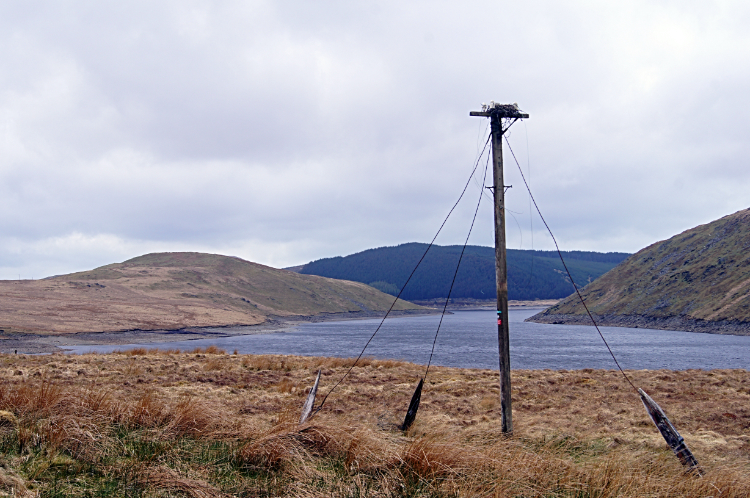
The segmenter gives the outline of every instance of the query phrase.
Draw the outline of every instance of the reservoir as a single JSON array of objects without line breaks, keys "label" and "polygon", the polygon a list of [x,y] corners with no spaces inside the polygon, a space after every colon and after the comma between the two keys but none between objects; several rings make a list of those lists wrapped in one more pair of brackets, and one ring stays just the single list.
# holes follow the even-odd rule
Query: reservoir
[{"label": "reservoir", "polygon": [[[750,336],[738,336],[631,328],[600,327],[623,369],[685,369],[750,368]],[[215,345],[231,353],[236,350],[241,354],[283,354],[315,356],[356,357],[379,324],[380,319],[368,319],[299,324],[280,332],[153,344],[139,344],[112,346],[65,346],[73,353],[107,352],[138,347],[187,350]],[[593,326],[539,324],[523,322],[540,309],[519,308],[510,310],[511,367],[515,369],[616,369],[615,364]],[[492,310],[457,311],[445,316],[437,341],[432,363],[436,365],[469,368],[498,368],[498,354],[496,312]],[[388,318],[367,349],[364,355],[384,359],[400,359],[422,364],[427,364],[440,315]]]}]

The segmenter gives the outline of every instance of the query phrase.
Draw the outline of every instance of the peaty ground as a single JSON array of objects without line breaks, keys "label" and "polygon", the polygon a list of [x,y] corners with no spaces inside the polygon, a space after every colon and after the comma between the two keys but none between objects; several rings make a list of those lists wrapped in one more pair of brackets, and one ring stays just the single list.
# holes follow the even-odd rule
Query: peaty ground
[{"label": "peaty ground", "polygon": [[659,402],[683,436],[703,468],[705,476],[686,475],[648,417],[637,395],[617,371],[512,371],[514,434],[509,438],[500,434],[497,373],[489,370],[431,367],[416,423],[406,435],[397,429],[424,367],[404,362],[363,359],[330,396],[322,410],[301,428],[297,423],[301,406],[318,369],[323,370],[318,404],[352,364],[352,359],[235,355],[212,348],[188,353],[139,350],[103,355],[0,356],[0,387],[0,491],[12,496],[359,496],[738,497],[750,496],[750,372],[742,370],[629,371],[632,381]]}]

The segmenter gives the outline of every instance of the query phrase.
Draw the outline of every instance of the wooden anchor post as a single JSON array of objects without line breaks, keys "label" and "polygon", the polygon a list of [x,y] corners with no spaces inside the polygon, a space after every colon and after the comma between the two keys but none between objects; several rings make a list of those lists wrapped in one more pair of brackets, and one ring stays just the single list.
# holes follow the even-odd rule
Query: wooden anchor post
[{"label": "wooden anchor post", "polygon": [[[491,102],[489,106],[482,104],[482,111],[471,111],[469,116],[478,116],[489,117],[491,121],[493,164],[493,182],[495,229],[496,279],[497,293],[497,317],[499,352],[500,387],[501,403],[501,429],[503,433],[513,433],[512,416],[510,366],[508,313],[508,297],[506,251],[505,213],[502,144],[503,135],[516,120],[529,117],[529,115],[521,112],[516,104],[503,105]],[[505,118],[505,127],[502,125]]]},{"label": "wooden anchor post", "polygon": [[651,419],[658,429],[669,446],[684,466],[688,468],[688,472],[694,473],[701,476],[703,473],[697,461],[685,443],[683,438],[675,428],[659,405],[639,387],[638,392],[645,407],[648,412]]},{"label": "wooden anchor post", "polygon": [[400,427],[401,430],[406,431],[409,429],[415,420],[421,399],[421,395],[423,386],[424,379],[420,379],[417,387],[412,397],[403,423]]},{"label": "wooden anchor post", "polygon": [[300,425],[304,424],[310,416],[312,412],[314,405],[319,383],[321,376],[321,370],[319,369],[316,379],[312,388],[303,406],[301,416],[299,422]]}]

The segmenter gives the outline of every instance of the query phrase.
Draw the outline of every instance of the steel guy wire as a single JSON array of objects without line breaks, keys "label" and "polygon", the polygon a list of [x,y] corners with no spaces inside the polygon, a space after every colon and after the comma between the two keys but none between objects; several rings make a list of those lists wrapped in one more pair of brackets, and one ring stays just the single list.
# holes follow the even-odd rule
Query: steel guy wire
[{"label": "steel guy wire", "polygon": [[[441,316],[434,339],[430,356],[423,379],[425,382],[430,367],[434,352],[437,339],[450,298],[457,276],[465,250],[472,232],[483,196],[484,192],[484,188],[481,189],[470,228],[457,263],[456,267],[446,300],[442,311]],[[489,164],[490,156],[488,153],[487,161],[485,167],[482,185],[486,182],[487,171]]]},{"label": "steel guy wire", "polygon": [[342,377],[328,392],[324,397],[317,409],[314,410],[313,415],[321,410],[331,393],[347,378],[364,354],[367,348],[378,332],[394,307],[416,271],[424,259],[453,212],[463,197],[477,169],[491,139],[491,134],[489,134],[482,150],[476,161],[470,176],[467,180],[458,199],[451,208],[438,230],[404,284],[388,310],[376,329],[368,340],[360,353],[352,365]]},{"label": "steel guy wire", "polygon": [[624,377],[631,386],[637,393],[637,389],[625,372],[622,368],[613,352],[601,331],[592,314],[588,308],[566,264],[553,233],[543,216],[535,200],[518,161],[506,136],[506,143],[512,155],[521,175],[530,197],[536,210],[548,231],[555,245],[558,255],[573,286],[579,299],[583,306],[610,354],[618,368]]}]

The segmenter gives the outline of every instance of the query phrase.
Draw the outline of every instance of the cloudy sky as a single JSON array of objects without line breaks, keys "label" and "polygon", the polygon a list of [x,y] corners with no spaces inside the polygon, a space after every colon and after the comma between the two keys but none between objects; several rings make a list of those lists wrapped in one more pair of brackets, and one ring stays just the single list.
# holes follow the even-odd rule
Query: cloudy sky
[{"label": "cloudy sky", "polygon": [[[542,209],[564,250],[634,251],[684,230],[750,206],[750,4],[743,2],[478,1],[474,2],[228,1],[2,2],[0,16],[0,279],[35,278],[87,269],[154,251],[203,251],[234,255],[280,268],[399,242],[429,241],[468,178],[486,133],[487,119],[468,117],[483,101],[515,102],[532,117],[513,126],[509,139]],[[516,167],[506,149],[509,248],[549,249],[552,243],[533,216]],[[471,182],[468,194],[437,243],[462,244],[481,183]],[[492,245],[492,211],[485,202],[471,240],[473,244]]]}]

